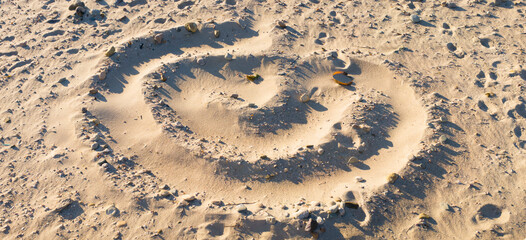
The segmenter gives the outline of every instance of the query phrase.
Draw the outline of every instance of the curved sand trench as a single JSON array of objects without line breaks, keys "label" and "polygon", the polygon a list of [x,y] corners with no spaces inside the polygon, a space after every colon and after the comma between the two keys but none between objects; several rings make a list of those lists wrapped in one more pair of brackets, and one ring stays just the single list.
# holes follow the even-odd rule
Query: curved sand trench
[{"label": "curved sand trench", "polygon": [[[351,171],[339,171],[335,174],[306,177],[289,174],[293,178],[298,177],[302,179],[300,184],[287,181],[273,182],[251,182],[251,188],[256,191],[242,192],[246,198],[272,202],[287,202],[296,200],[300,197],[315,200],[322,200],[337,191],[357,190],[361,188],[370,189],[385,183],[387,174],[398,171],[407,163],[409,155],[418,151],[418,145],[424,133],[426,116],[425,111],[417,99],[412,89],[398,80],[393,78],[388,70],[367,62],[353,60],[353,64],[346,69],[355,78],[356,88],[373,89],[381,91],[390,97],[389,102],[397,116],[398,121],[395,128],[389,130],[388,140],[393,146],[379,149],[377,154],[364,161],[367,167],[362,169],[351,167]],[[127,83],[122,93],[107,95],[107,102],[98,103],[93,111],[111,130],[121,149],[124,150],[129,147],[149,149],[148,144],[162,144],[172,161],[182,161],[172,158],[188,154],[180,145],[166,139],[159,125],[151,114],[151,107],[144,102],[143,95],[143,82],[151,72],[155,72],[163,62],[176,62],[181,60],[178,56],[168,55],[154,60],[137,67],[138,75],[124,76]],[[202,163],[194,162],[179,163],[186,168],[182,170],[190,175],[198,174],[199,177],[188,179],[187,184],[192,186],[197,191],[205,191],[210,194],[228,198],[232,194],[231,187],[247,183],[219,180],[209,168],[202,169]],[[273,97],[269,95],[247,97],[256,102],[263,104]],[[338,104],[330,106],[330,116],[338,115]],[[367,180],[365,184],[356,184],[354,178],[360,176]],[[326,67],[323,76],[336,68],[324,64],[320,69]],[[273,70],[264,66],[260,68],[262,74],[269,73]],[[261,81],[271,85],[274,83],[272,76]],[[165,163],[162,159],[160,163],[152,164],[161,167],[165,165],[169,166],[173,163]],[[304,131],[296,129],[297,136],[310,135]],[[170,101],[182,100],[184,95],[173,97]],[[192,110],[182,109],[183,114],[191,114]],[[174,104],[174,109],[181,108],[182,104]],[[335,84],[327,78],[324,84]],[[178,175],[173,179],[179,182],[182,176]],[[187,162],[189,157],[180,157]],[[269,142],[275,142],[275,138],[271,138]],[[120,106],[116,112],[115,104]],[[185,99],[190,102],[196,99]],[[165,169],[173,170],[172,166]],[[320,117],[326,121],[327,117]],[[341,87],[336,84],[332,87]],[[314,83],[321,79],[315,79]]]},{"label": "curved sand trench", "polygon": [[[370,63],[356,60],[344,69],[356,79],[353,87],[346,89],[330,80],[332,71],[344,67],[345,62],[338,59],[331,61],[314,56],[305,57],[276,55],[274,60],[285,59],[280,65],[268,63],[273,54],[266,52],[272,43],[258,44],[260,36],[253,31],[240,35],[228,36],[223,47],[216,47],[215,40],[206,37],[196,42],[189,39],[200,39],[211,34],[212,28],[206,27],[193,36],[172,29],[166,32],[165,37],[175,39],[173,43],[150,47],[150,51],[128,48],[120,55],[120,65],[110,71],[106,80],[110,93],[104,95],[105,99],[94,104],[92,113],[107,126],[116,142],[110,146],[117,152],[129,155],[137,154],[143,165],[159,173],[167,182],[178,183],[189,191],[206,192],[210,195],[233,200],[236,192],[247,198],[276,203],[294,201],[301,197],[313,200],[324,200],[340,191],[374,188],[386,182],[386,176],[404,167],[410,155],[417,152],[426,127],[426,113],[412,89],[394,77],[386,68]],[[340,158],[332,163],[306,167],[307,171],[293,171],[295,167],[314,159],[321,161],[328,153],[310,159],[304,155],[298,155],[298,147],[308,145],[325,145],[335,123],[345,122],[342,113],[356,105],[342,100],[348,97],[356,101],[354,94],[370,92],[373,88],[386,95],[390,109],[396,116],[391,126],[385,128],[385,134],[379,147],[374,141],[370,153],[356,155],[365,165],[348,167],[345,160],[356,151],[340,151]],[[206,83],[214,83],[218,77],[223,81],[236,76],[234,85],[241,84],[244,88],[232,88],[241,98],[262,106],[277,102],[276,96],[284,92],[297,103],[300,94],[318,88],[313,95],[313,100],[303,110],[303,122],[291,124],[286,128],[258,137],[248,134],[231,134],[239,132],[235,123],[240,112],[234,107],[207,95],[212,92],[202,90],[213,89]],[[288,174],[278,173],[281,179],[274,181],[255,179],[248,181],[238,176],[255,174],[255,167],[274,164],[255,159],[263,153],[273,159],[285,159],[291,170]],[[219,158],[196,157],[195,145],[207,151],[218,147],[206,148],[206,144],[216,144],[219,139],[227,143],[229,147],[243,150],[243,163],[224,161],[227,165],[215,164]],[[183,124],[188,125],[194,135],[177,143],[170,134],[181,136],[187,135],[167,132],[161,114],[166,111],[158,106],[165,105],[175,111]],[[179,92],[184,84],[164,87],[158,95],[163,97],[163,104],[153,103],[144,97],[148,95],[148,82],[158,84],[183,83],[191,78],[195,82],[183,87],[199,94],[192,95]],[[252,54],[238,52],[232,63],[237,65],[237,72],[221,71],[210,66],[226,66],[228,61],[221,57],[235,49],[250,49]],[[168,80],[164,83],[152,77],[161,70],[174,67],[173,63],[189,64],[187,68],[178,68],[171,74],[165,74]],[[283,76],[291,78],[291,74],[301,81],[294,88],[283,91],[282,80]],[[209,51],[206,55],[188,57],[181,55],[181,50],[190,51],[192,46]],[[249,85],[243,75],[258,72],[264,78],[257,84]],[[290,71],[299,59],[311,59],[303,62],[313,65],[302,72]],[[227,22],[216,26],[226,31],[236,30],[240,25]],[[356,183],[355,176],[362,176],[366,183]],[[253,191],[244,191],[243,186],[249,182]],[[195,61],[201,57],[205,59],[204,67]],[[205,144],[198,141],[202,135],[208,138]],[[219,119],[224,119],[235,124],[220,123]],[[330,97],[320,98],[319,94],[325,92]],[[252,56],[256,61],[250,61],[244,56]],[[147,39],[135,41],[137,45]],[[328,144],[325,151],[332,152]],[[352,135],[348,138],[352,141],[356,138]],[[277,151],[273,151],[276,145],[280,146]],[[236,107],[246,109],[246,105]],[[203,118],[209,121],[196,121]],[[223,174],[230,180],[225,181]],[[317,103],[323,107],[311,105]],[[197,113],[200,117],[192,117]]]},{"label": "curved sand trench", "polygon": [[[343,87],[330,80],[332,61],[320,59],[314,56],[307,57],[299,61],[293,58],[281,55],[250,56],[240,56],[234,61],[225,60],[222,56],[209,56],[204,59],[208,62],[203,66],[198,65],[193,59],[181,59],[172,64],[167,64],[148,75],[144,81],[150,86],[155,85],[162,89],[148,88],[148,99],[159,108],[165,108],[175,117],[158,118],[179,143],[183,143],[191,148],[197,145],[215,150],[211,158],[228,161],[240,160],[244,164],[265,164],[260,161],[260,156],[264,156],[267,163],[272,160],[283,160],[288,161],[292,158],[301,158],[310,159],[314,157],[332,158],[346,161],[355,152],[367,150],[365,145],[382,144],[379,140],[388,134],[388,130],[396,125],[395,114],[391,112],[387,97],[371,90],[355,91],[353,87]],[[358,124],[376,124],[367,128],[375,128],[376,139],[365,140]],[[253,81],[247,80],[246,75],[256,73],[261,76]],[[302,95],[308,95],[310,100],[304,104],[299,100]],[[287,64],[299,64],[291,70],[285,71]],[[314,154],[318,149],[328,150],[328,154]],[[364,107],[376,107],[367,112]],[[279,167],[294,167],[290,164]],[[336,151],[340,156],[333,156]]]}]

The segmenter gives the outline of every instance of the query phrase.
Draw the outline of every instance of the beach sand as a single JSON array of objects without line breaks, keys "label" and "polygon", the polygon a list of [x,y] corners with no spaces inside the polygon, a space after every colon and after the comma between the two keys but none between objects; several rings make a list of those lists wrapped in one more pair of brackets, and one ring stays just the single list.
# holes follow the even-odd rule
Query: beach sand
[{"label": "beach sand", "polygon": [[526,235],[526,1],[481,0],[437,1],[323,1],[159,0],[43,1],[0,1],[0,239],[524,239]]}]

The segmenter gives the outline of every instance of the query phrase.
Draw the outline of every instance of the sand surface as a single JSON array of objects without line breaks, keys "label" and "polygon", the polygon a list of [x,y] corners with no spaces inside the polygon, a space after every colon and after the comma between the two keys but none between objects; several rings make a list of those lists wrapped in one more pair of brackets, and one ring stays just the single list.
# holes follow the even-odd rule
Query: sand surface
[{"label": "sand surface", "polygon": [[526,2],[522,0],[394,1],[318,1],[163,0],[29,1],[0,1],[0,239],[525,239],[526,230]]}]

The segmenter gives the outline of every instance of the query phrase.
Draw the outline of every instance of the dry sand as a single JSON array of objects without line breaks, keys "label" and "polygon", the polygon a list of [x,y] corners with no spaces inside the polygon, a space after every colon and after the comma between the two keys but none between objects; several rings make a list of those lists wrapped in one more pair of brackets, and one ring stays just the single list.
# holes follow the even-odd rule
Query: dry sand
[{"label": "dry sand", "polygon": [[[526,235],[526,4],[525,0],[393,1],[302,1],[178,0],[24,1],[0,0],[0,210],[0,239],[411,239],[524,239]],[[338,85],[331,76],[338,71],[345,72],[352,85]]]}]

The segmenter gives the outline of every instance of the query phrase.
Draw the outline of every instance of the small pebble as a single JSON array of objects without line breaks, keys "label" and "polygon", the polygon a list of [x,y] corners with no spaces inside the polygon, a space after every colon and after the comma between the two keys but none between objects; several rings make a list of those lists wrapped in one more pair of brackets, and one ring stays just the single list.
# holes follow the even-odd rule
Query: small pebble
[{"label": "small pebble", "polygon": [[103,69],[105,70],[100,71],[98,77],[100,81],[102,81],[106,79],[107,75],[107,69]]},{"label": "small pebble", "polygon": [[112,46],[109,50],[105,53],[106,57],[110,57],[114,55],[116,51],[115,47]]},{"label": "small pebble", "polygon": [[439,138],[439,142],[443,144],[445,144],[446,143],[448,139],[445,135],[441,135]]},{"label": "small pebble", "polygon": [[92,150],[95,150],[99,148],[99,144],[95,142],[95,143],[92,144],[91,147]]},{"label": "small pebble", "polygon": [[105,212],[106,212],[107,215],[116,216],[118,212],[118,209],[113,205],[111,205],[111,206],[107,208]]},{"label": "small pebble", "polygon": [[275,217],[271,216],[267,216],[265,220],[267,223],[272,225],[276,223],[276,221]]},{"label": "small pebble", "polygon": [[202,65],[200,66],[204,66],[206,63],[204,58],[201,58],[197,59],[197,64]]},{"label": "small pebble", "polygon": [[153,39],[154,39],[155,44],[162,44],[163,42],[163,34],[161,33],[157,34],[156,34]]},{"label": "small pebble", "polygon": [[318,225],[318,224],[315,219],[309,218],[305,226],[305,231],[307,232],[311,232],[311,233],[315,231],[317,229]]},{"label": "small pebble", "polygon": [[353,156],[349,158],[348,163],[349,164],[354,164],[359,162],[358,158]]},{"label": "small pebble", "polygon": [[419,23],[421,20],[419,16],[415,14],[412,14],[410,17],[412,22],[415,23]]},{"label": "small pebble", "polygon": [[163,197],[167,197],[171,195],[171,193],[167,190],[162,190],[159,192],[159,196]]},{"label": "small pebble", "polygon": [[196,199],[197,198],[193,195],[185,195],[181,196],[182,199],[187,202],[190,202]]},{"label": "small pebble", "polygon": [[241,212],[239,213],[247,211],[247,207],[243,204],[240,204],[236,206],[236,207],[237,212]]},{"label": "small pebble", "polygon": [[188,32],[195,33],[197,30],[197,24],[194,22],[189,22],[185,24],[185,28]]},{"label": "small pebble", "polygon": [[302,103],[306,103],[306,102],[310,101],[310,96],[306,93],[305,93],[300,96],[300,100]]},{"label": "small pebble", "polygon": [[421,213],[418,217],[420,219],[427,219],[432,218],[427,214],[425,213]]},{"label": "small pebble", "polygon": [[317,152],[318,152],[319,155],[322,155],[324,153],[324,149],[323,148],[319,148]]},{"label": "small pebble", "polygon": [[307,209],[303,209],[298,211],[293,214],[292,215],[293,218],[300,219],[304,219],[308,217],[310,213],[309,212]]},{"label": "small pebble", "polygon": [[393,184],[399,177],[400,176],[396,173],[392,173],[387,177],[388,183]]},{"label": "small pebble", "polygon": [[333,204],[330,208],[329,206],[328,213],[333,214],[338,212],[338,209],[339,207],[336,203],[334,206]]}]

